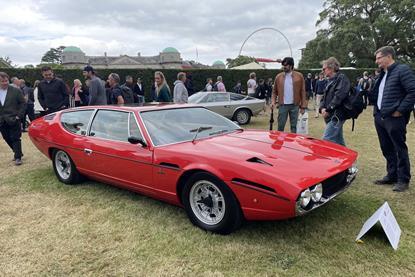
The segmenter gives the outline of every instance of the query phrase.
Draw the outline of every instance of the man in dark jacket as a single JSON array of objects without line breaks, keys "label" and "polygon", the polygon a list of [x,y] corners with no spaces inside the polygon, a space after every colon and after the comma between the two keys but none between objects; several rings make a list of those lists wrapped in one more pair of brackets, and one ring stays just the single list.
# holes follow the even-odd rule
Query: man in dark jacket
[{"label": "man in dark jacket", "polygon": [[21,159],[23,155],[22,153],[21,140],[21,120],[25,114],[26,102],[20,90],[9,85],[9,77],[5,72],[0,72],[0,131],[4,139],[14,153],[14,157],[15,165],[21,165],[22,163]]},{"label": "man in dark jacket", "polygon": [[69,106],[69,97],[65,83],[62,80],[55,78],[54,74],[51,68],[47,66],[41,68],[43,79],[39,84],[38,89],[38,98],[39,102],[44,109],[46,114],[52,113],[66,108]]},{"label": "man in dark jacket", "polygon": [[119,86],[120,79],[119,75],[115,73],[111,73],[108,77],[108,80],[110,88],[110,94],[111,104],[115,104],[119,105],[124,104],[124,99],[122,93],[122,89],[120,85]]},{"label": "man in dark jacket", "polygon": [[340,64],[336,58],[331,57],[324,61],[323,62],[323,71],[328,80],[328,84],[325,90],[323,98],[320,104],[320,111],[326,123],[326,127],[322,139],[331,141],[344,146],[345,144],[343,133],[343,125],[346,119],[344,113],[343,104],[348,95],[350,88],[350,81],[344,74],[339,72]]},{"label": "man in dark jacket", "polygon": [[374,115],[374,120],[382,152],[387,162],[387,175],[382,179],[375,181],[377,185],[394,184],[393,191],[402,192],[408,189],[411,177],[410,172],[410,164],[406,142],[406,126],[409,120],[410,113],[414,106],[415,100],[415,76],[411,69],[406,65],[396,63],[395,60],[396,55],[393,47],[389,46],[383,46],[375,52],[376,62],[382,70],[373,88],[375,98]]},{"label": "man in dark jacket", "polygon": [[25,114],[22,119],[22,128],[23,132],[26,132],[26,114],[29,118],[31,122],[35,119],[34,102],[34,89],[28,86],[25,81],[24,79],[20,79],[21,87],[26,103],[26,109]]}]

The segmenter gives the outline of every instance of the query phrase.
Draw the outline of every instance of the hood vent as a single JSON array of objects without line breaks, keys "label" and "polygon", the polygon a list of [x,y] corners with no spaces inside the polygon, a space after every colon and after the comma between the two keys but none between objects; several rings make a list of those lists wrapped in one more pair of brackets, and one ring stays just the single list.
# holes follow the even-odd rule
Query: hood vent
[{"label": "hood vent", "polygon": [[56,114],[57,113],[52,113],[44,116],[44,120],[53,120]]},{"label": "hood vent", "polygon": [[247,160],[249,162],[262,164],[266,165],[273,166],[273,165],[257,157],[253,157]]}]

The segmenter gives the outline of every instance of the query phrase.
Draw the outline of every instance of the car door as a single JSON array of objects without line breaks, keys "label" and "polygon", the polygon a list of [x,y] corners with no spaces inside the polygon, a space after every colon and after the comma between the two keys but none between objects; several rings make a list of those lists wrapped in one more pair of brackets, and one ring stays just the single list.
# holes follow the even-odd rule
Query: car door
[{"label": "car door", "polygon": [[233,113],[232,112],[230,104],[229,93],[217,92],[219,93],[209,93],[206,98],[202,99],[205,101],[203,104],[205,107],[221,115],[226,117],[231,118]]},{"label": "car door", "polygon": [[152,182],[152,151],[147,147],[140,144],[133,144],[128,142],[128,138],[132,136],[145,140],[137,123],[134,113],[126,111],[100,109],[96,113],[91,124],[84,153],[84,157],[90,164],[90,173],[100,180],[108,181],[140,191],[149,193]]},{"label": "car door", "polygon": [[78,170],[82,173],[89,167],[89,165],[84,156],[84,149],[87,142],[87,138],[86,136],[89,124],[96,109],[87,109],[89,110],[66,111],[61,114],[60,121],[62,126],[65,130],[73,135],[70,145],[63,145],[60,147],[64,148],[74,162]]}]

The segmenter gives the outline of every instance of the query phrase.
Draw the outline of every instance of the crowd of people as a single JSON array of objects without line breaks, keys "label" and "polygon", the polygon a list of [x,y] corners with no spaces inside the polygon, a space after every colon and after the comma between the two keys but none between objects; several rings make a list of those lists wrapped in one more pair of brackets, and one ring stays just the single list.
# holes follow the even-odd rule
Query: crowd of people
[{"label": "crowd of people", "polygon": [[[278,130],[283,131],[288,120],[290,121],[290,132],[297,133],[297,118],[308,109],[310,100],[314,102],[315,117],[322,116],[326,123],[323,139],[342,145],[346,145],[343,135],[343,124],[351,117],[346,113],[354,103],[351,97],[351,87],[363,98],[364,106],[373,105],[374,122],[382,151],[387,163],[387,175],[374,183],[379,185],[394,184],[393,191],[405,191],[408,187],[411,176],[406,137],[406,128],[413,110],[415,120],[415,76],[411,69],[406,65],[395,62],[396,55],[393,47],[385,46],[375,52],[375,61],[379,67],[371,77],[367,72],[353,84],[345,74],[340,71],[340,64],[336,58],[331,57],[322,62],[322,71],[314,76],[310,73],[304,78],[303,74],[294,69],[294,59],[288,56],[281,61],[283,70],[274,78],[257,80],[256,74],[252,71],[246,84],[247,92],[243,90],[241,80],[233,88],[233,92],[266,100],[272,111],[278,107]],[[10,80],[6,73],[0,71],[0,128],[3,138],[13,151],[15,164],[22,165],[21,132],[27,128],[26,118],[32,121],[35,117],[35,110],[41,110],[43,116],[72,106],[143,103],[145,91],[140,77],[135,83],[132,76],[126,76],[125,83],[121,84],[120,76],[116,73],[110,73],[105,82],[96,75],[94,68],[88,65],[83,70],[85,84],[76,78],[71,89],[60,77],[56,76],[51,68],[46,66],[41,69],[43,80],[35,82],[32,89],[24,80],[13,76]],[[179,72],[172,92],[163,73],[156,70],[150,94],[151,101],[164,102],[173,102],[179,104],[187,103],[189,97],[194,91],[191,73]],[[203,91],[227,92],[222,76],[217,76],[215,83],[212,78],[208,78]]]}]

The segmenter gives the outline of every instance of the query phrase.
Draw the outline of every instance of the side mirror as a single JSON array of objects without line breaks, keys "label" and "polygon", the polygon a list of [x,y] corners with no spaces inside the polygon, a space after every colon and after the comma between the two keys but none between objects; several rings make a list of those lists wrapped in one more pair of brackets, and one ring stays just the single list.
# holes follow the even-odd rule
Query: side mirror
[{"label": "side mirror", "polygon": [[128,138],[128,142],[132,144],[141,144],[143,148],[144,147],[147,147],[147,145],[145,141],[141,138],[136,137],[132,136],[131,136],[129,137]]}]

